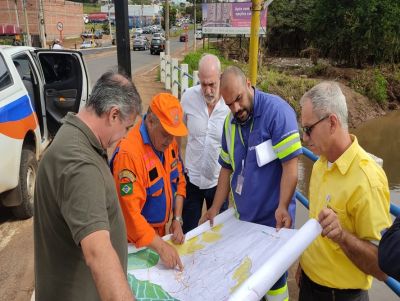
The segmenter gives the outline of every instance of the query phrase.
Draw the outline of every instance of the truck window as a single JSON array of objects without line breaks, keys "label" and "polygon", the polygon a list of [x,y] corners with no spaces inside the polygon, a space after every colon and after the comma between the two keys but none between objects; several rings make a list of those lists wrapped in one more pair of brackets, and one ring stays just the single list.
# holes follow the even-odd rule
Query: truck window
[{"label": "truck window", "polygon": [[40,105],[39,98],[39,92],[37,91],[38,87],[38,81],[37,79],[29,58],[27,54],[22,54],[17,56],[13,57],[13,62],[18,72],[27,91],[31,102],[33,107],[34,108]]},{"label": "truck window", "polygon": [[12,79],[9,71],[5,63],[4,59],[2,55],[0,55],[0,90],[2,90],[6,88],[12,84]]},{"label": "truck window", "polygon": [[40,60],[45,78],[46,84],[62,81],[73,80],[76,75],[74,66],[76,59],[74,56],[68,55],[53,55],[49,56],[40,56]]}]

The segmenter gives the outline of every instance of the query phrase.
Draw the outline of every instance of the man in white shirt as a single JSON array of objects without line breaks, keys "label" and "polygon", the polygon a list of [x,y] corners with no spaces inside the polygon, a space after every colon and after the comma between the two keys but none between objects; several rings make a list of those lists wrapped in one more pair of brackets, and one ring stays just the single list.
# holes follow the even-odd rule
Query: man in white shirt
[{"label": "man in white shirt", "polygon": [[55,39],[53,44],[52,49],[63,49],[63,46],[62,48],[61,43],[59,39]]},{"label": "man in white shirt", "polygon": [[[204,199],[206,200],[207,209],[211,207],[216,189],[219,173],[221,167],[218,162],[218,159],[221,148],[221,140],[223,127],[225,118],[230,111],[220,94],[219,90],[221,69],[221,65],[219,59],[214,55],[205,53],[199,62],[199,78],[200,84],[186,90],[182,96],[181,102],[184,112],[184,120],[187,126],[189,134],[186,147],[185,164],[187,180],[186,192],[187,194],[183,209],[183,228],[184,234],[197,226],[201,215]],[[221,210],[225,210],[229,204],[227,200]]]}]

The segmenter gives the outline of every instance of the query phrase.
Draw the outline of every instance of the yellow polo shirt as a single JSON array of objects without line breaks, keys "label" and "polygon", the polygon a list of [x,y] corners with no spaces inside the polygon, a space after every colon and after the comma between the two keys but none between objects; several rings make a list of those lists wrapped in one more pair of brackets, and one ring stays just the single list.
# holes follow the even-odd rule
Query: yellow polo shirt
[{"label": "yellow polo shirt", "polygon": [[[323,156],[314,164],[311,177],[309,190],[310,204],[309,217],[317,219],[319,213],[327,204],[328,198],[330,206],[338,215],[342,228],[361,239],[369,241],[380,240],[381,236],[381,231],[390,226],[391,222],[389,210],[390,202],[388,183],[385,173],[359,145],[356,137],[352,135],[352,145],[328,168],[328,161]],[[359,270],[345,254],[338,244],[325,237],[319,236],[306,250],[301,257],[300,262],[303,270],[312,281],[324,286],[342,289],[370,289],[373,278]]]}]

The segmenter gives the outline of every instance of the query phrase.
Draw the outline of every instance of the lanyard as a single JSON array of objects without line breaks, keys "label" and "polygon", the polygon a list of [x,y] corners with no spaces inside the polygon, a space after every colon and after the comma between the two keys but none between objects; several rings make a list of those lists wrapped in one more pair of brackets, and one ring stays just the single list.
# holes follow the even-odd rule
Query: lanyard
[{"label": "lanyard", "polygon": [[248,147],[248,141],[251,133],[253,129],[254,121],[254,119],[252,119],[250,127],[250,130],[247,139],[246,144],[244,141],[242,133],[242,126],[239,124],[238,123],[239,135],[240,139],[242,144],[244,148],[244,156],[242,160],[242,168],[240,174],[242,176],[243,176],[244,166],[245,168],[245,163],[247,155]]},{"label": "lanyard", "polygon": [[244,140],[242,134],[242,127],[239,123],[238,125],[239,131],[239,136],[242,144],[246,149],[246,156],[247,154],[247,149],[246,145],[248,145],[248,140],[251,133],[253,129],[254,121],[254,119],[252,119],[252,122],[251,122],[249,134],[247,138],[246,144],[245,145]]}]

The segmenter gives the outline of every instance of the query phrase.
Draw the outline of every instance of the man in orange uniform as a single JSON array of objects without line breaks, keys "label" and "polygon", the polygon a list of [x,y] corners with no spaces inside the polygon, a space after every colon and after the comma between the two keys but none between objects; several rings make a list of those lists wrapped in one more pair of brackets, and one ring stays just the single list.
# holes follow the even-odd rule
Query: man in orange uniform
[{"label": "man in orange uniform", "polygon": [[160,238],[167,233],[165,227],[173,210],[174,215],[169,231],[172,235],[172,242],[180,244],[185,240],[182,229],[182,215],[183,201],[186,195],[186,183],[175,137],[187,135],[187,129],[182,121],[183,111],[177,98],[168,93],[160,93],[152,99],[147,113],[142,119],[117,146],[111,162],[111,167],[119,195],[120,204],[124,215],[127,231],[128,241],[133,243],[138,247],[146,246],[157,252],[165,266],[169,268],[183,268],[180,258],[175,248]]}]

